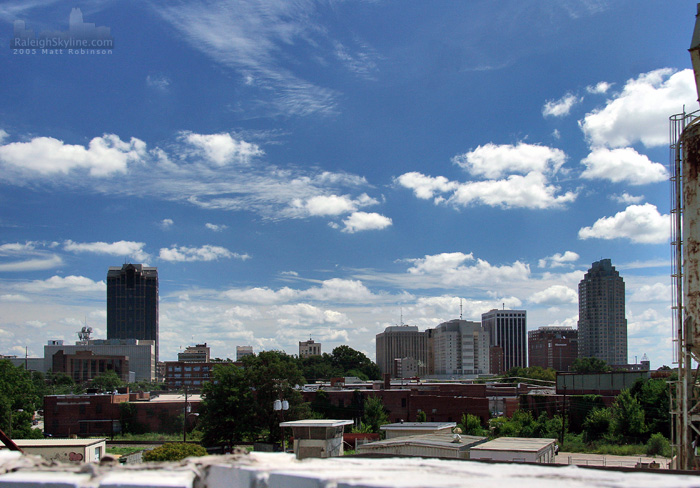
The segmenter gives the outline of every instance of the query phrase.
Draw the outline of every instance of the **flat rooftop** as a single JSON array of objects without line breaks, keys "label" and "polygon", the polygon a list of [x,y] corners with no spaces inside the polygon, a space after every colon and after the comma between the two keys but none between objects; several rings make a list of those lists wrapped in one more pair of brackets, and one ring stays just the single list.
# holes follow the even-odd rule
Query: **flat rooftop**
[{"label": "flat rooftop", "polygon": [[280,423],[281,427],[337,427],[354,424],[352,420],[344,420],[322,419],[308,419],[306,420],[289,421]]},{"label": "flat rooftop", "polygon": [[454,442],[454,435],[450,433],[435,433],[431,434],[424,434],[412,436],[407,436],[397,437],[369,443],[358,446],[363,450],[379,449],[383,447],[404,446],[412,446],[435,447],[464,450],[486,441],[487,437],[464,435],[460,435],[460,442]]},{"label": "flat rooftop", "polygon": [[379,427],[382,430],[423,430],[430,431],[446,429],[451,429],[456,426],[456,422],[405,422],[401,423],[386,424]]},{"label": "flat rooftop", "polygon": [[479,445],[472,448],[474,450],[510,451],[523,452],[536,452],[556,442],[556,439],[546,438],[529,438],[507,437],[501,437]]},{"label": "flat rooftop", "polygon": [[[81,439],[59,438],[48,438],[46,439],[13,439],[13,441],[19,448],[28,447],[82,447],[105,442],[107,438],[91,438]],[[0,449],[5,448],[5,446],[0,443]]]}]

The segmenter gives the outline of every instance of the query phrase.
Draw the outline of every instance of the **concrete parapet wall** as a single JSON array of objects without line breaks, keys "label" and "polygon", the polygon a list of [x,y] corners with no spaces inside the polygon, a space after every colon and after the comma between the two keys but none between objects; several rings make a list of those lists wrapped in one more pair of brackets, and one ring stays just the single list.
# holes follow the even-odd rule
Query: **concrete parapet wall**
[{"label": "concrete parapet wall", "polygon": [[149,463],[133,467],[90,464],[78,465],[51,463],[40,458],[2,450],[0,454],[0,488],[24,488],[34,487],[57,488],[134,488],[138,487],[201,488],[292,488],[430,487],[441,488],[478,485],[485,487],[516,486],[520,488],[589,487],[601,487],[637,488],[641,486],[666,486],[687,487],[700,485],[700,477],[690,474],[672,474],[584,469],[571,466],[558,467],[517,464],[500,464],[415,458],[372,458],[350,457],[297,461],[292,455],[281,453],[258,453],[192,458],[179,463]]}]

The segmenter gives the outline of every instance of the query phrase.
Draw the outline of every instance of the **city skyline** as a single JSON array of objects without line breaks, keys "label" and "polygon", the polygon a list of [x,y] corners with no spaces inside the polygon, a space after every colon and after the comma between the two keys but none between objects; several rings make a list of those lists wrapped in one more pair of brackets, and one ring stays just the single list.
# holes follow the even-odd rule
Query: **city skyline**
[{"label": "city skyline", "polygon": [[35,33],[66,31],[74,3],[7,1],[0,8],[0,51],[4,64],[0,96],[0,353],[39,356],[48,339],[74,342],[82,326],[91,326],[96,338],[106,338],[105,269],[124,262],[159,268],[159,356],[171,360],[188,345],[207,342],[213,357],[236,358],[236,345],[296,354],[299,342],[313,336],[327,352],[344,343],[375,359],[375,336],[394,324],[408,323],[424,330],[456,318],[474,322],[491,309],[527,310],[527,330],[578,323],[577,286],[591,263],[608,257],[625,277],[629,362],[647,353],[653,368],[672,364],[668,116],[699,108],[688,51],[697,3],[644,0],[541,0],[428,4],[420,2],[177,2],[163,5],[98,1],[80,6],[83,24],[108,29],[115,42],[111,54],[79,55],[14,52],[9,48],[16,21]]}]

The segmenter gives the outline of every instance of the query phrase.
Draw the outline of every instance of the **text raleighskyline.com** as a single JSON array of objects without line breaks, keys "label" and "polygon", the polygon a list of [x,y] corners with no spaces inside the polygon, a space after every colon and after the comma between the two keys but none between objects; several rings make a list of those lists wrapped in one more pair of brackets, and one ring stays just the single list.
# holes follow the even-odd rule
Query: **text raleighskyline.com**
[{"label": "text raleighskyline.com", "polygon": [[114,49],[114,39],[88,39],[66,38],[57,37],[49,38],[24,38],[14,37],[9,45],[14,49],[23,48],[38,48],[42,49],[47,48],[89,48]]}]

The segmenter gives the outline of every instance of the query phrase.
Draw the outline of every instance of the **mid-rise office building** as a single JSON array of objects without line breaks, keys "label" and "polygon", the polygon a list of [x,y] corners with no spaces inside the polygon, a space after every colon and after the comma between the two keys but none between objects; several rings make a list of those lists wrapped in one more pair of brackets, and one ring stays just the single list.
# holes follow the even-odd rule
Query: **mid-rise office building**
[{"label": "mid-rise office building", "polygon": [[490,358],[489,353],[490,344],[489,335],[479,322],[468,321],[460,319],[455,319],[438,325],[432,332],[432,338],[435,374],[440,376],[449,375],[473,375],[486,374],[490,371],[489,362]]},{"label": "mid-rise office building", "polygon": [[194,346],[190,346],[186,347],[185,351],[178,353],[178,361],[185,363],[195,363],[210,362],[210,349],[205,342],[204,344],[198,344]]},{"label": "mid-rise office building", "polygon": [[307,341],[299,341],[299,357],[303,358],[311,356],[321,356],[321,344],[310,339]]},{"label": "mid-rise office building", "polygon": [[244,357],[248,356],[252,356],[254,354],[252,346],[245,345],[247,346],[236,346],[236,361],[241,361]]},{"label": "mid-rise office building", "polygon": [[598,262],[594,262],[579,284],[579,304],[578,341],[579,357],[583,358],[594,357],[605,361],[610,365],[623,365],[628,363],[627,338],[627,321],[625,317],[625,285],[622,277],[612,264],[610,259],[603,259]]},{"label": "mid-rise office building", "polygon": [[544,368],[551,368],[557,371],[564,372],[570,371],[570,367],[578,357],[578,331],[572,327],[561,327],[545,326],[538,329],[528,332],[528,345],[529,367],[538,366]]},{"label": "mid-rise office building", "polygon": [[215,364],[221,364],[223,363],[200,362],[170,361],[165,361],[165,375],[164,380],[167,387],[176,389],[177,388],[185,387],[197,389],[201,388],[203,384],[211,380]]},{"label": "mid-rise office building", "polygon": [[106,372],[113,371],[124,383],[135,382],[135,373],[130,374],[129,359],[127,356],[112,355],[99,355],[89,350],[84,350],[66,354],[63,350],[60,350],[53,355],[52,362],[52,371],[64,373],[73,379],[77,383],[85,383]]},{"label": "mid-rise office building", "polygon": [[482,314],[482,325],[488,331],[490,338],[491,346],[498,346],[502,348],[503,354],[503,365],[493,365],[504,372],[514,367],[527,367],[527,335],[526,314],[526,310],[502,310],[494,309]]},{"label": "mid-rise office building", "polygon": [[[74,345],[64,345],[63,340],[51,340],[44,347],[44,356],[45,370],[54,369],[54,356],[59,353],[59,357],[79,359],[75,355],[80,352],[88,351],[97,358],[104,358],[108,357],[124,359],[128,361],[121,367],[129,370],[135,381],[154,381],[156,376],[155,346],[154,341],[150,341],[131,339],[108,339],[80,340]],[[89,367],[78,366],[81,376],[83,371],[87,371]],[[99,374],[99,365],[91,366],[89,370],[93,371],[97,368]]]},{"label": "mid-rise office building", "polygon": [[418,366],[418,375],[423,376],[430,373],[429,364],[429,331],[420,332],[417,326],[400,325],[387,327],[384,332],[376,335],[376,361],[382,374],[390,373],[395,378],[397,373],[395,360],[411,358],[415,359]]},{"label": "mid-rise office building", "polygon": [[158,335],[159,331],[159,310],[158,273],[156,267],[146,267],[141,264],[125,264],[120,267],[110,267],[107,276],[107,339],[133,339],[154,341],[156,361],[158,361],[159,349]]}]

